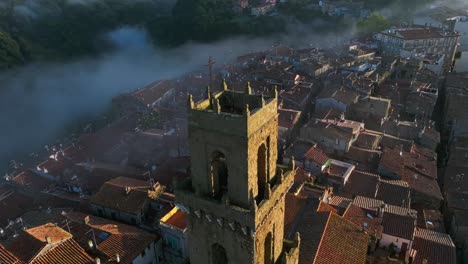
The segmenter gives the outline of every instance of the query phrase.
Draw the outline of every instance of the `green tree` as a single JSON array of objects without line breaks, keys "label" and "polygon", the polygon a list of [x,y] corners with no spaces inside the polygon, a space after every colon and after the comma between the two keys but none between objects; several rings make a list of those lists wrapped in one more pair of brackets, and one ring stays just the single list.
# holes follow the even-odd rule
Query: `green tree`
[{"label": "green tree", "polygon": [[390,23],[385,16],[382,15],[378,13],[373,13],[371,16],[364,20],[359,21],[357,24],[357,29],[359,33],[372,33],[376,32],[381,31],[389,27],[390,27]]},{"label": "green tree", "polygon": [[22,62],[23,61],[23,57],[21,53],[20,48],[18,44],[8,33],[1,31],[0,32],[0,68],[5,69],[5,68],[9,68],[18,64]]}]

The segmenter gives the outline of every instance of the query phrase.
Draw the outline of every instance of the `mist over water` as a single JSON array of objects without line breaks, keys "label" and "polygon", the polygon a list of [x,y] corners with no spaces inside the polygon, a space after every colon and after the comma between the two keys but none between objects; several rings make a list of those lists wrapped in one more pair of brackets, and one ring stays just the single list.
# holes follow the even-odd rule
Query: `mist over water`
[{"label": "mist over water", "polygon": [[[0,176],[7,171],[9,160],[21,159],[30,153],[43,149],[45,144],[54,145],[58,137],[64,135],[64,127],[75,123],[82,118],[89,119],[101,115],[110,105],[111,99],[118,94],[135,90],[157,80],[176,77],[190,71],[207,71],[205,65],[210,55],[216,59],[218,67],[233,60],[239,55],[251,52],[269,49],[272,45],[281,43],[295,48],[316,47],[330,48],[353,36],[356,28],[351,24],[347,32],[336,32],[332,29],[325,33],[315,33],[313,29],[327,26],[327,21],[317,20],[308,24],[292,23],[288,26],[288,33],[265,38],[241,37],[228,39],[209,44],[189,43],[180,47],[169,49],[160,49],[153,46],[145,31],[139,28],[125,27],[105,34],[104,38],[114,45],[115,49],[97,57],[83,59],[66,63],[56,63],[40,62],[0,74]],[[33,18],[38,13],[27,13],[32,10],[31,3],[16,11]],[[79,4],[96,0],[67,0]],[[45,13],[55,11],[51,6]]]}]

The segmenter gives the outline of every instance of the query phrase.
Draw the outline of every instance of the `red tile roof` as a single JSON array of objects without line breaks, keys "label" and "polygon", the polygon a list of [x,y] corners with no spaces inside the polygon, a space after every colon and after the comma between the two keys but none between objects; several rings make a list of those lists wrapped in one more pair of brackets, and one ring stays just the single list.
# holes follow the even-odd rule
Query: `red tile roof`
[{"label": "red tile roof", "polygon": [[133,96],[140,100],[141,101],[146,105],[150,105],[162,97],[168,92],[173,89],[176,85],[171,81],[167,80],[163,80],[161,81],[157,81],[150,84],[142,89],[137,91],[133,93]]},{"label": "red tile roof", "polygon": [[454,244],[451,238],[448,234],[440,233],[425,229],[420,228],[416,228],[415,233],[413,246],[412,248],[416,251],[416,255],[413,263],[418,264],[424,264],[423,260],[427,260],[427,264],[438,264],[442,263],[451,264],[455,264],[457,259],[456,256],[456,249]]},{"label": "red tile roof", "polygon": [[329,217],[313,262],[315,264],[333,264],[337,263],[344,264],[351,264],[366,263],[368,243],[369,236],[361,230],[361,228],[353,223],[333,213],[331,213]]},{"label": "red tile roof", "polygon": [[443,200],[442,195],[439,187],[436,181],[437,177],[437,168],[436,159],[428,153],[423,152],[420,148],[414,148],[414,146],[410,152],[402,151],[400,156],[400,150],[394,149],[385,149],[378,168],[395,173],[402,180],[408,183],[411,189],[419,193],[438,199]]},{"label": "red tile roof", "polygon": [[34,173],[29,170],[25,170],[20,173],[13,178],[12,181],[13,182],[18,185],[28,190],[38,192],[42,191],[54,183],[53,181],[44,177],[42,177]]},{"label": "red tile roof", "polygon": [[319,205],[317,209],[317,212],[329,212],[338,213],[338,210],[330,205],[322,201],[321,202],[320,200]]},{"label": "red tile roof", "polygon": [[290,233],[294,224],[299,216],[299,215],[305,204],[307,199],[306,198],[300,197],[290,193],[286,193],[285,206],[285,214],[284,224],[285,226],[284,231],[286,238]]},{"label": "red tile roof", "polygon": [[176,210],[171,216],[163,221],[162,219],[161,221],[168,225],[172,226],[181,230],[185,230],[187,227],[187,214],[181,210],[180,210],[175,207],[174,209]]},{"label": "red tile roof", "polygon": [[383,216],[383,233],[386,234],[397,237],[409,240],[413,240],[414,234],[414,229],[416,226],[416,218],[410,216],[406,216],[389,213],[385,212]]},{"label": "red tile roof", "polygon": [[21,261],[33,264],[86,264],[93,263],[93,259],[72,239],[72,235],[59,227],[51,223],[43,225],[26,230],[17,237],[8,247],[9,252],[22,260]]},{"label": "red tile roof", "polygon": [[369,212],[352,204],[350,204],[343,215],[343,219],[344,218],[352,222],[361,227],[364,227],[369,234],[374,236],[378,239],[380,239],[382,234],[383,229],[382,222],[382,218],[379,217],[372,212]]},{"label": "red tile roof", "polygon": [[310,148],[305,155],[305,158],[313,161],[314,162],[323,166],[329,159],[329,157],[320,149],[315,146],[314,146]]},{"label": "red tile roof", "polygon": [[106,208],[110,208],[118,211],[133,214],[137,214],[141,212],[147,203],[148,199],[148,191],[150,187],[149,183],[145,181],[123,177],[119,177],[105,183],[91,201],[92,203]]},{"label": "red tile roof", "polygon": [[300,233],[301,241],[299,253],[299,264],[308,264],[313,263],[319,244],[321,237],[323,236],[324,230],[330,215],[333,213],[329,212],[316,212],[314,204],[310,203],[305,205],[304,213],[300,215],[294,225],[294,229],[290,233],[290,235],[294,235],[295,231]]},{"label": "red tile roof", "polygon": [[94,263],[94,260],[86,253],[84,249],[79,246],[73,239],[68,239],[40,256],[35,259],[31,264],[89,264]]},{"label": "red tile roof", "polygon": [[111,259],[115,258],[116,254],[118,253],[121,259],[121,264],[129,264],[144,250],[152,243],[158,240],[158,236],[146,232],[135,227],[123,224],[95,216],[89,216],[89,222],[85,224],[84,220],[87,215],[79,212],[69,212],[64,217],[69,220],[68,226],[79,244],[83,247],[87,247],[87,241],[91,239],[91,235],[88,231],[93,229],[96,234],[106,233],[106,237],[97,237],[97,249],[103,254]]},{"label": "red tile roof", "polygon": [[0,263],[5,264],[22,264],[25,263],[21,261],[4,247],[1,243],[0,245]]},{"label": "red tile roof", "polygon": [[353,170],[346,183],[344,189],[345,192],[350,194],[354,196],[361,196],[374,198],[376,194],[377,188],[378,183],[380,179],[379,175],[371,173],[355,170]]},{"label": "red tile roof", "polygon": [[0,226],[4,226],[8,225],[8,220],[13,220],[21,215],[28,210],[34,207],[34,200],[22,194],[15,191],[10,187],[4,186],[6,187],[0,187]]},{"label": "red tile roof", "polygon": [[306,101],[309,97],[310,92],[311,94],[311,89],[309,88],[303,87],[300,85],[296,85],[288,91],[282,90],[280,93],[280,98],[286,101],[287,102],[294,104],[292,105],[300,106],[304,105],[307,101]]},{"label": "red tile roof", "polygon": [[292,129],[298,120],[301,114],[301,111],[294,110],[290,109],[278,109],[278,126],[280,127],[284,127],[288,129]]},{"label": "red tile roof", "polygon": [[398,180],[389,180],[381,179],[378,184],[377,192],[375,198],[383,201],[388,204],[405,207],[409,207],[410,199],[410,189],[408,183],[404,181]]},{"label": "red tile roof", "polygon": [[47,243],[46,238],[46,237],[50,238],[50,243],[54,244],[57,243],[61,242],[72,237],[72,235],[60,228],[51,223],[50,223],[36,227],[28,229],[24,231],[37,240],[43,243]]}]

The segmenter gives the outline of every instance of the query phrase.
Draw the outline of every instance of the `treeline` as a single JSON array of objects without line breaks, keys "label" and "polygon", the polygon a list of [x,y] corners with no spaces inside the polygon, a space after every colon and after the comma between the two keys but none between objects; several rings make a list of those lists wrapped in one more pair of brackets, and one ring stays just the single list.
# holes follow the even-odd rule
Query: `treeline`
[{"label": "treeline", "polygon": [[26,62],[39,59],[56,60],[67,59],[79,56],[96,54],[109,48],[108,44],[102,37],[107,32],[123,26],[139,26],[145,28],[155,43],[164,46],[173,46],[182,44],[190,40],[208,42],[228,36],[240,34],[265,35],[285,30],[285,24],[283,19],[278,17],[267,17],[253,18],[235,13],[233,0],[179,0],[175,3],[169,0],[110,0],[5,0],[0,5],[0,69],[8,68]]},{"label": "treeline", "polygon": [[0,68],[7,68],[33,60],[41,59],[54,60],[68,59],[74,57],[95,54],[108,48],[108,44],[102,37],[105,33],[124,25],[145,26],[158,16],[166,15],[170,10],[159,1],[145,0],[134,1],[130,0],[30,0],[4,0],[0,5]]},{"label": "treeline", "polygon": [[[110,49],[109,45],[103,37],[105,33],[123,26],[139,26],[145,28],[155,44],[171,47],[182,44],[190,40],[208,42],[239,34],[257,36],[263,36],[286,31],[291,19],[304,23],[324,18],[321,12],[305,8],[306,6],[318,2],[310,0],[291,0],[279,7],[281,15],[257,17],[249,16],[250,10],[244,10],[244,14],[236,12],[236,2],[232,0],[41,0],[2,0],[0,4],[0,69],[9,68],[27,62],[39,59],[52,60],[61,60],[86,55],[92,55]],[[408,9],[408,6],[418,6],[433,0],[393,0],[389,1],[373,0],[365,0],[368,7],[375,11],[385,7]],[[360,24],[361,32],[367,32],[388,25],[384,17],[376,15]],[[330,26],[318,28],[325,30],[334,30],[340,22],[329,18]],[[251,0],[251,4],[259,0]],[[377,22],[377,27],[373,26]]]}]

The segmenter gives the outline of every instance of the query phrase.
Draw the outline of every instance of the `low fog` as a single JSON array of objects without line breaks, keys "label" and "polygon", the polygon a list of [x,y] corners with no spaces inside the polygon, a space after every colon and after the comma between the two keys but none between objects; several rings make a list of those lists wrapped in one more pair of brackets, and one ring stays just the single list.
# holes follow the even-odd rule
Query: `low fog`
[{"label": "low fog", "polygon": [[228,62],[245,53],[268,49],[275,43],[289,44],[297,47],[302,46],[338,43],[342,41],[343,36],[330,35],[317,37],[312,34],[306,35],[307,27],[303,26],[291,26],[291,34],[278,36],[267,39],[255,39],[239,38],[226,40],[211,44],[200,44],[192,43],[173,49],[158,49],[153,47],[144,31],[137,28],[122,28],[105,35],[117,47],[113,52],[94,58],[85,59],[64,64],[40,63],[32,64],[13,71],[0,74],[0,81],[2,85],[0,92],[0,122],[2,126],[0,133],[0,171],[6,171],[9,161],[23,157],[28,154],[42,149],[45,144],[54,145],[58,137],[63,135],[64,126],[72,124],[81,118],[92,118],[104,112],[110,104],[112,97],[118,94],[135,90],[159,79],[173,78],[190,71],[207,71],[205,65],[209,56],[215,57],[218,66]]},{"label": "low fog", "polygon": [[[312,24],[307,25],[296,23],[290,23],[287,34],[279,35],[264,39],[255,39],[243,37],[225,40],[210,44],[190,43],[174,49],[158,49],[153,46],[144,30],[137,28],[121,28],[103,36],[112,43],[115,49],[97,57],[84,59],[67,63],[50,63],[42,62],[33,64],[8,72],[0,73],[0,80],[2,87],[0,91],[0,122],[2,126],[0,133],[0,173],[7,170],[11,160],[22,160],[30,153],[42,150],[45,144],[54,145],[57,139],[64,136],[64,126],[76,124],[77,120],[97,118],[109,107],[112,97],[118,94],[135,90],[159,79],[173,78],[190,71],[207,71],[205,65],[210,55],[215,58],[218,66],[233,60],[236,56],[250,52],[268,49],[279,43],[296,47],[332,47],[353,36],[355,27],[350,25],[348,32],[321,34],[315,34],[311,28],[317,28],[326,21],[316,21]],[[26,15],[35,16],[30,12],[35,0],[29,0],[27,6],[16,11]],[[95,0],[68,0],[81,4]]]}]

